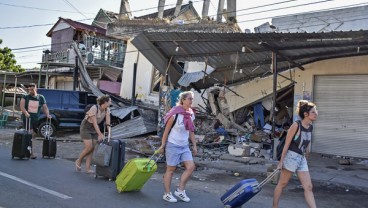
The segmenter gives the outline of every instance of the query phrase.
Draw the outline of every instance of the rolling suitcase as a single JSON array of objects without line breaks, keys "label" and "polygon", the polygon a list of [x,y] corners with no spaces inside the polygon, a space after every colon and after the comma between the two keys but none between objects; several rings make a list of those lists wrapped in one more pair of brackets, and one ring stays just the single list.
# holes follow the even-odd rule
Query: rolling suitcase
[{"label": "rolling suitcase", "polygon": [[[52,137],[49,136],[49,129],[47,128],[45,133],[45,137],[43,141],[42,154],[42,158],[48,157],[49,158],[55,158],[56,156],[57,148],[56,139]],[[51,119],[47,118],[45,127],[46,126],[48,126],[51,124]],[[48,123],[49,125],[47,125]]]},{"label": "rolling suitcase", "polygon": [[29,159],[32,151],[32,134],[30,131],[31,118],[27,118],[26,121],[26,129],[17,130],[14,135],[13,143],[12,148],[12,160],[15,157],[22,159],[24,158]]},{"label": "rolling suitcase", "polygon": [[130,160],[119,174],[116,179],[115,184],[116,182],[116,187],[119,193],[122,192],[135,191],[139,191],[153,174],[155,173],[157,169],[157,165],[156,163],[160,156],[155,160],[153,160],[154,156],[158,153],[156,152],[150,157],[152,158],[137,158]]},{"label": "rolling suitcase", "polygon": [[275,171],[270,174],[267,178],[260,183],[255,179],[247,179],[243,180],[234,186],[224,194],[221,198],[222,203],[224,204],[226,208],[240,207],[242,205],[248,201],[253,197],[259,192],[261,191],[262,187],[274,177],[274,176],[281,170],[277,169]]},{"label": "rolling suitcase", "polygon": [[108,178],[111,182],[111,180],[115,180],[119,172],[123,169],[125,162],[125,142],[118,140],[110,139],[110,132],[112,131],[109,131],[108,142],[107,144],[112,147],[111,155],[110,160],[109,166],[104,166],[96,165],[96,169],[95,178],[99,177],[103,177]]}]

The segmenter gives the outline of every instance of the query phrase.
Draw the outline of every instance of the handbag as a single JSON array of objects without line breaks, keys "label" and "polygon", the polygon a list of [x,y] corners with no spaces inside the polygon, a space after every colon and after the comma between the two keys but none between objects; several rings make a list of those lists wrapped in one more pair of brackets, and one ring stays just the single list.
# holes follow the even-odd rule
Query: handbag
[{"label": "handbag", "polygon": [[[112,151],[112,146],[109,145],[110,139],[110,134],[111,136],[110,130],[108,136],[107,141],[106,139],[102,142],[95,146],[94,151],[92,157],[92,163],[99,166],[104,167],[108,167],[110,164],[111,157]],[[105,136],[105,132],[104,130],[104,134]]]}]

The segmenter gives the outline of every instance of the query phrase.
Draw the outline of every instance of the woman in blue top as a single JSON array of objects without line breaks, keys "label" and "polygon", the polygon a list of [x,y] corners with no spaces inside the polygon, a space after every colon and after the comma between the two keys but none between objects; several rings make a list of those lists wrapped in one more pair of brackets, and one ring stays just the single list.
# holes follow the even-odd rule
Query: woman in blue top
[{"label": "woman in blue top", "polygon": [[318,113],[316,107],[316,105],[312,103],[305,100],[300,100],[298,103],[297,110],[299,117],[302,119],[293,123],[288,132],[286,138],[285,144],[280,161],[279,160],[278,168],[281,169],[281,173],[280,178],[274,192],[273,204],[273,208],[277,208],[278,206],[279,200],[283,190],[287,185],[293,173],[296,172],[304,190],[304,196],[307,203],[310,208],[315,208],[316,206],[314,195],[312,189],[312,184],[307,162],[309,155],[309,147],[311,139],[312,130],[313,130],[312,122],[316,120]]}]

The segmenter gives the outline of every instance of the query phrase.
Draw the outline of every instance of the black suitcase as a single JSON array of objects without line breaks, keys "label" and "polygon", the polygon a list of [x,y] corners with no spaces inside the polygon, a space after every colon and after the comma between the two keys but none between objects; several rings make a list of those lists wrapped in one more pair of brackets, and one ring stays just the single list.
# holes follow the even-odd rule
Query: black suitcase
[{"label": "black suitcase", "polygon": [[50,137],[48,136],[44,138],[43,143],[42,154],[42,158],[48,157],[49,158],[54,158],[56,157],[57,147],[56,139],[54,137]]},{"label": "black suitcase", "polygon": [[100,176],[106,178],[110,180],[115,180],[117,175],[118,175],[123,168],[125,164],[125,142],[119,140],[115,140],[113,139],[108,142],[108,145],[112,146],[111,156],[110,159],[110,163],[107,167],[96,165],[96,173],[95,178],[100,177]]},{"label": "black suitcase", "polygon": [[15,157],[22,159],[24,158],[29,159],[32,151],[32,134],[30,131],[30,119],[27,119],[26,122],[26,129],[17,130],[14,135],[13,143],[12,148],[12,160]]},{"label": "black suitcase", "polygon": [[[45,137],[43,141],[42,154],[42,158],[48,157],[49,158],[54,158],[56,157],[57,147],[56,139],[54,137],[50,137],[49,134],[48,128],[47,128],[45,133]],[[46,127],[50,126],[51,122],[51,119],[47,119],[45,127],[46,125]],[[47,125],[48,124],[50,125]]]}]

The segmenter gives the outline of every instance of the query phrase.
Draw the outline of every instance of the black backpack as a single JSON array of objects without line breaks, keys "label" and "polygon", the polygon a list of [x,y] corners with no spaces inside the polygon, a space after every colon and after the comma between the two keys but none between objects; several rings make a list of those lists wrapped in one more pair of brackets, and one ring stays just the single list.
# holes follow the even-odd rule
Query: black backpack
[{"label": "black backpack", "polygon": [[[283,149],[284,149],[287,133],[288,132],[284,132],[280,138],[279,139],[279,144],[277,145],[276,152],[276,156],[278,161],[280,161],[282,154]],[[295,133],[293,137],[294,138],[297,133],[300,129],[299,123],[298,121],[296,122],[298,125],[298,129]]]}]

